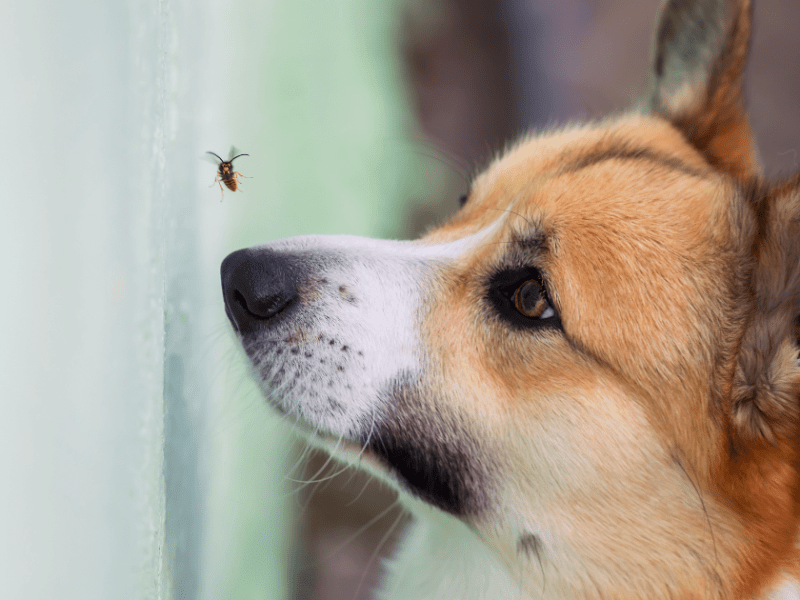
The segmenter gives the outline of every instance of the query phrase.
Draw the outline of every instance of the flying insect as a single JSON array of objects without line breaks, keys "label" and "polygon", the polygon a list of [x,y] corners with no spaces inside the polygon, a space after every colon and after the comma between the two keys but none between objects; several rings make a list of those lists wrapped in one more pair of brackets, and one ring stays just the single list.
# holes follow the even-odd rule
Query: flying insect
[{"label": "flying insect", "polygon": [[214,152],[208,151],[207,154],[213,155],[218,161],[218,170],[214,182],[219,184],[223,196],[224,198],[224,191],[221,184],[224,184],[230,190],[235,192],[239,189],[239,185],[238,177],[250,178],[234,170],[232,163],[236,159],[242,156],[249,156],[249,154],[242,153],[234,156],[235,150],[233,147],[230,153],[231,157],[226,161]]}]

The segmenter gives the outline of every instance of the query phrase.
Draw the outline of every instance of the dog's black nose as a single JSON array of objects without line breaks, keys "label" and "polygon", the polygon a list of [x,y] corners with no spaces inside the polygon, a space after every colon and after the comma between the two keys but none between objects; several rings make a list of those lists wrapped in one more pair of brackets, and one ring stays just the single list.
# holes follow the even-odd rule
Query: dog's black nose
[{"label": "dog's black nose", "polygon": [[299,296],[298,290],[299,272],[296,257],[266,249],[244,249],[232,253],[225,258],[221,266],[222,289],[226,312],[235,329],[241,333],[250,333],[264,326],[278,315],[286,312],[297,303]]}]

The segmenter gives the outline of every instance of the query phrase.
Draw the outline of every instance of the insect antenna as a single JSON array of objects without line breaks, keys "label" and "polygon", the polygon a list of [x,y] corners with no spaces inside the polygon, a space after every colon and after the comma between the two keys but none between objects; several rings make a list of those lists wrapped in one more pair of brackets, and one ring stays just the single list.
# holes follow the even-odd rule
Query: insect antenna
[{"label": "insect antenna", "polygon": [[214,156],[221,162],[226,162],[220,157],[216,153],[209,151],[207,151],[206,154],[210,154]]},{"label": "insect antenna", "polygon": [[228,162],[232,162],[237,158],[241,156],[249,156],[249,154],[243,153],[241,154],[239,154],[231,158],[230,158]]}]

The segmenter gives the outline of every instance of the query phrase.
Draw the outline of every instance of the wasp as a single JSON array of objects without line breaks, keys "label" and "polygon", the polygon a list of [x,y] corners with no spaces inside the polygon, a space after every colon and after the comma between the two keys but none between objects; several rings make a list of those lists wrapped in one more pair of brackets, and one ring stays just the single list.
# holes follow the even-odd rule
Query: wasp
[{"label": "wasp", "polygon": [[208,151],[207,154],[213,155],[218,161],[218,170],[214,182],[219,184],[222,193],[224,198],[224,191],[222,187],[222,183],[230,190],[236,192],[239,187],[238,177],[251,178],[233,170],[232,164],[234,160],[242,156],[249,156],[249,154],[242,153],[234,156],[236,150],[231,147],[230,158],[226,161],[214,152]]}]

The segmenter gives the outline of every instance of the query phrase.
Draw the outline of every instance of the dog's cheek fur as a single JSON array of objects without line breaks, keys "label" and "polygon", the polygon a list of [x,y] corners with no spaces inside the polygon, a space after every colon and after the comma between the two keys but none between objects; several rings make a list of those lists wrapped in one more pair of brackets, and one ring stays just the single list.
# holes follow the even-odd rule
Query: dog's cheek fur
[{"label": "dog's cheek fur", "polygon": [[[713,575],[715,566],[704,559],[714,555],[715,544],[728,545],[736,536],[720,524],[732,521],[730,511],[703,500],[694,486],[698,475],[683,455],[684,468],[673,458],[645,402],[617,379],[614,373],[579,353],[557,332],[516,334],[490,318],[465,320],[458,329],[439,328],[446,312],[467,313],[467,301],[459,311],[458,293],[446,303],[448,311],[433,311],[426,339],[442,363],[431,365],[438,388],[449,391],[444,404],[449,408],[459,406],[473,423],[470,429],[477,439],[475,460],[484,461],[491,456],[492,498],[485,510],[469,517],[474,530],[504,559],[512,573],[522,573],[532,595],[541,594],[542,576],[548,580],[549,589],[564,587],[564,597],[580,597],[591,593],[593,577],[607,578],[606,588],[662,597],[667,583],[650,581],[651,562],[668,564],[675,579],[708,591],[717,583]],[[618,569],[609,569],[598,557],[610,556]],[[590,576],[581,576],[588,564],[597,561]],[[648,540],[649,553],[641,553],[641,540]],[[536,552],[520,551],[530,547],[534,536]],[[709,531],[711,517],[714,521],[714,532]],[[563,581],[562,573],[572,573]]]}]

